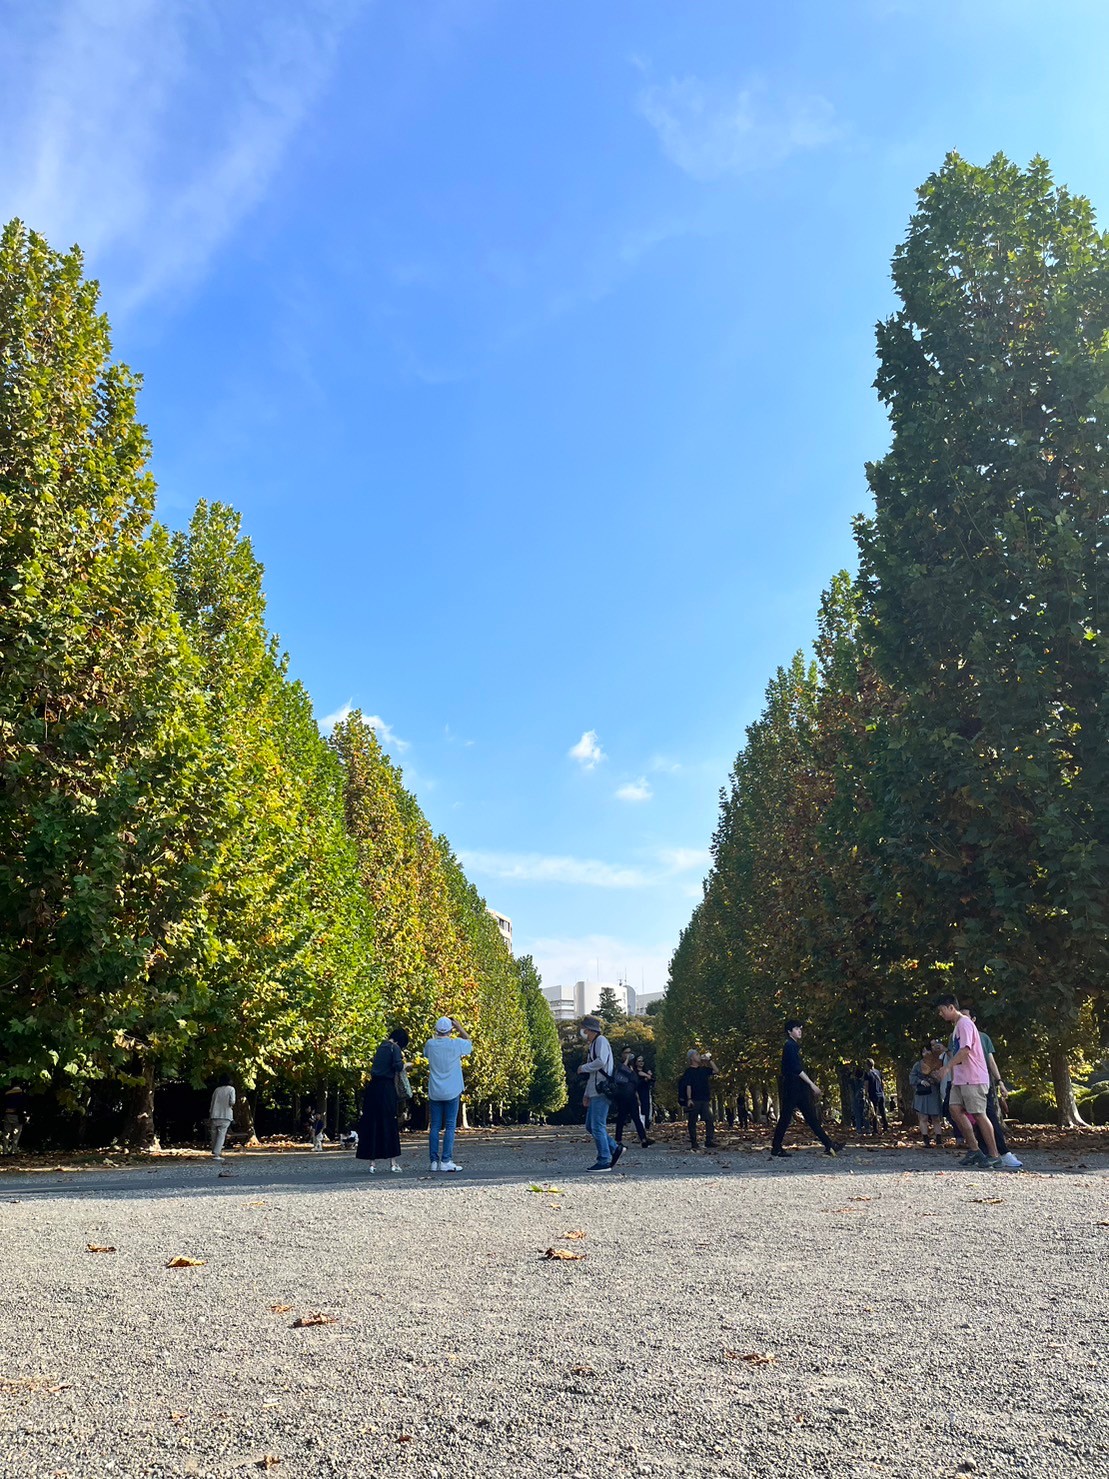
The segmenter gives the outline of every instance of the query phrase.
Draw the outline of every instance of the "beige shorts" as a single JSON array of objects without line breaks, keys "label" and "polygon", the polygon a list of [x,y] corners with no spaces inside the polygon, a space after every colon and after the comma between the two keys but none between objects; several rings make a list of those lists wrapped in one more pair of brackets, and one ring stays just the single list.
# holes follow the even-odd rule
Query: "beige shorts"
[{"label": "beige shorts", "polygon": [[953,1084],[951,1088],[950,1101],[950,1108],[961,1107],[966,1114],[985,1115],[987,1106],[988,1086],[983,1084]]}]

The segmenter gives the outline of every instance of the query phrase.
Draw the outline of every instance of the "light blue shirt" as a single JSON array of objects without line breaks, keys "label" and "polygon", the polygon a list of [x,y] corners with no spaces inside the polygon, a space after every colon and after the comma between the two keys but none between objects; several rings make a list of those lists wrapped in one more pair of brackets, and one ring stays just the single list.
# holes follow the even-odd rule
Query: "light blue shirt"
[{"label": "light blue shirt", "polygon": [[472,1044],[464,1039],[453,1037],[436,1037],[426,1043],[424,1052],[429,1064],[429,1078],[428,1097],[432,1100],[452,1100],[462,1095],[464,1087],[461,1059],[470,1055],[473,1051]]}]

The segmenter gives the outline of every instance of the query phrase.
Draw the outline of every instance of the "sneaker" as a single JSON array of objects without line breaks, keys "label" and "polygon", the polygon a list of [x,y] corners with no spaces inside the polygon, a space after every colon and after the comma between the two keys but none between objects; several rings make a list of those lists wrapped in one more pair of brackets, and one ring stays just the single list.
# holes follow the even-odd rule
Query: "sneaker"
[{"label": "sneaker", "polygon": [[621,1144],[617,1144],[611,1156],[610,1169],[615,1169],[618,1162],[624,1151],[624,1146]]},{"label": "sneaker", "polygon": [[233,1177],[235,1173],[231,1170],[226,1168],[220,1170],[218,1174],[218,1179],[228,1178]]},{"label": "sneaker", "polygon": [[993,1171],[1002,1171],[1006,1169],[1003,1163],[1003,1158],[999,1156],[991,1158],[983,1153],[983,1159],[985,1163],[985,1167]]},{"label": "sneaker", "polygon": [[828,1155],[836,1156],[846,1148],[845,1143],[841,1142],[832,1141],[826,1149],[824,1153]]},{"label": "sneaker", "polygon": [[402,1173],[402,1168],[399,1164],[391,1163],[390,1167],[390,1171],[394,1173]]},{"label": "sneaker", "polygon": [[439,1171],[446,1173],[452,1173],[460,1171],[462,1168],[451,1160],[449,1161],[441,1161],[439,1164]]},{"label": "sneaker", "polygon": [[655,1142],[648,1138],[645,1138],[640,1143],[642,1148],[650,1148]]},{"label": "sneaker", "polygon": [[777,1150],[772,1150],[770,1154],[772,1158],[790,1158],[792,1153],[783,1149]]},{"label": "sneaker", "polygon": [[591,1172],[611,1169],[611,1163],[609,1163],[598,1161],[586,1169]]},{"label": "sneaker", "polygon": [[429,1168],[430,1172],[435,1173],[440,1170],[440,1162],[437,1158],[430,1161]]},{"label": "sneaker", "polygon": [[969,1167],[977,1165],[980,1158],[980,1154],[978,1150],[972,1150],[963,1156],[957,1163],[963,1167]]},{"label": "sneaker", "polygon": [[989,1158],[980,1152],[974,1152],[971,1156],[965,1157],[957,1163],[967,1169],[988,1169],[992,1168],[993,1164]]},{"label": "sneaker", "polygon": [[1023,1163],[1011,1152],[1007,1152],[1001,1158],[1001,1163],[1000,1168],[1009,1171],[1018,1171],[1023,1169]]}]

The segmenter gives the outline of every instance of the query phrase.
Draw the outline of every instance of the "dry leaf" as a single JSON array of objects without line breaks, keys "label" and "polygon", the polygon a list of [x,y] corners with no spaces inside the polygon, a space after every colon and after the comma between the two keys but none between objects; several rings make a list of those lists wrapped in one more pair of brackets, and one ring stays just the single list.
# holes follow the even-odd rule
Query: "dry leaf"
[{"label": "dry leaf", "polygon": [[984,1198],[976,1198],[972,1199],[974,1203],[985,1205],[999,1205],[1004,1203],[1004,1198],[998,1197],[986,1197]]},{"label": "dry leaf", "polygon": [[310,1312],[291,1323],[293,1328],[300,1328],[337,1323],[337,1316],[322,1312]]},{"label": "dry leaf", "polygon": [[117,1252],[117,1248],[112,1245],[100,1245],[91,1243],[87,1243],[86,1248],[89,1253],[100,1254],[113,1254]]},{"label": "dry leaf", "polygon": [[261,1200],[257,1201],[253,1201],[246,1203],[246,1206],[252,1208],[263,1207],[267,1205],[265,1201]]},{"label": "dry leaf", "polygon": [[567,1240],[584,1240],[587,1236],[584,1230],[572,1229],[565,1232],[562,1237]]},{"label": "dry leaf", "polygon": [[574,1375],[586,1376],[595,1374],[595,1369],[587,1365],[576,1365],[570,1368],[570,1373]]},{"label": "dry leaf", "polygon": [[263,1454],[255,1463],[255,1467],[262,1469],[267,1470],[277,1467],[282,1463],[282,1459],[278,1456],[273,1454]]},{"label": "dry leaf", "polygon": [[567,1250],[551,1247],[539,1254],[542,1259],[554,1261],[579,1261],[584,1259],[586,1255],[572,1250]]},{"label": "dry leaf", "polygon": [[169,1415],[170,1421],[176,1424],[182,1424],[187,1418],[188,1414],[180,1412],[171,1412]]},{"label": "dry leaf", "polygon": [[167,1261],[165,1267],[168,1268],[175,1268],[198,1267],[206,1265],[206,1260],[199,1260],[184,1256],[177,1256]]},{"label": "dry leaf", "polygon": [[527,1187],[530,1192],[548,1195],[563,1195],[562,1190],[550,1184],[544,1184],[532,1183]]},{"label": "dry leaf", "polygon": [[1094,1225],[1105,1227],[1109,1227],[1109,1220],[1100,1220]]},{"label": "dry leaf", "polygon": [[869,1202],[873,1200],[873,1197],[869,1195],[854,1195],[849,1196],[848,1200],[854,1202]]},{"label": "dry leaf", "polygon": [[753,1352],[739,1352],[726,1349],[723,1353],[726,1359],[742,1361],[753,1366],[764,1366],[776,1364],[778,1358],[771,1353]]},{"label": "dry leaf", "polygon": [[8,1378],[0,1377],[0,1392],[21,1390],[40,1391],[52,1394],[57,1394],[72,1387],[72,1383],[64,1382],[58,1382],[55,1377],[37,1376],[25,1376],[16,1378]]},{"label": "dry leaf", "polygon": [[399,1434],[396,1439],[397,1443],[407,1443],[412,1441],[412,1434]]},{"label": "dry leaf", "polygon": [[295,1307],[291,1304],[275,1303],[270,1306],[271,1313],[282,1314],[289,1312]]}]

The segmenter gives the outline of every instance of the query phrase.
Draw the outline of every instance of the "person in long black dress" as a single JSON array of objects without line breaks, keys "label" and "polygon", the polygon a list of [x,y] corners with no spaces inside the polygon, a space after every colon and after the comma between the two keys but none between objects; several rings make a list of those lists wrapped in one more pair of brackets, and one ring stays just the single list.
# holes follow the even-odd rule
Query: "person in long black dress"
[{"label": "person in long black dress", "polygon": [[364,1090],[361,1119],[358,1128],[357,1159],[369,1161],[369,1171],[375,1172],[375,1160],[389,1158],[391,1171],[400,1172],[399,1156],[401,1152],[398,1117],[397,1075],[405,1071],[403,1050],[408,1046],[409,1036],[404,1028],[396,1028],[377,1050],[371,1066],[370,1079]]}]

